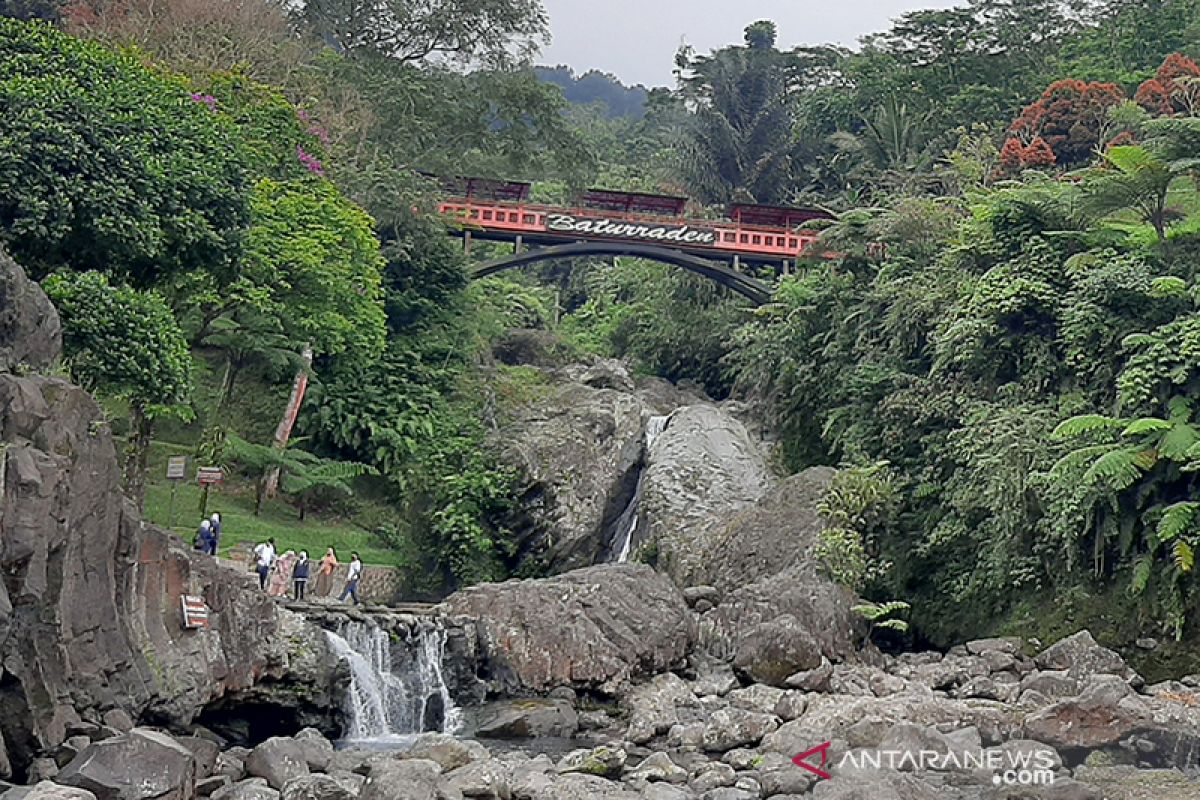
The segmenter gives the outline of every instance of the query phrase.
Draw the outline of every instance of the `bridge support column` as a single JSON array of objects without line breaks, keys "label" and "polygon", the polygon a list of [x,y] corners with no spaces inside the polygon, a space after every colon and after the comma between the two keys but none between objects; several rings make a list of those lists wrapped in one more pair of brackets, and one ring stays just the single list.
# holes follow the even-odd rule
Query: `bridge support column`
[{"label": "bridge support column", "polygon": [[520,255],[523,251],[523,235],[518,234],[515,240],[513,253],[516,255]]},{"label": "bridge support column", "polygon": [[733,259],[733,270],[740,270],[741,266],[740,257],[738,254],[734,254]]},{"label": "bridge support column", "polygon": [[786,276],[791,274],[791,263],[788,259],[784,259],[782,263],[782,275]]},{"label": "bridge support column", "polygon": [[464,243],[464,253],[468,255],[470,254],[472,238],[471,233],[468,229],[467,231],[464,231],[464,235],[463,239]]}]

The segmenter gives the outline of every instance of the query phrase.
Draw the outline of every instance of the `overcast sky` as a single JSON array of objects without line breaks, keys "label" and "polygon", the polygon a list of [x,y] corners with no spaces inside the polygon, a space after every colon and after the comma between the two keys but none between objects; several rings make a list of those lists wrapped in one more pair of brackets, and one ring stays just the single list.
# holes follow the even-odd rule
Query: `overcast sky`
[{"label": "overcast sky", "polygon": [[615,74],[627,84],[671,85],[674,53],[684,40],[700,53],[741,41],[743,28],[759,19],[772,19],[778,24],[780,47],[831,42],[853,45],[861,35],[886,28],[890,20],[903,12],[920,8],[947,7],[958,4],[952,0],[542,0],[550,16],[553,42],[536,61],[548,65],[567,64],[581,72],[594,68]]}]

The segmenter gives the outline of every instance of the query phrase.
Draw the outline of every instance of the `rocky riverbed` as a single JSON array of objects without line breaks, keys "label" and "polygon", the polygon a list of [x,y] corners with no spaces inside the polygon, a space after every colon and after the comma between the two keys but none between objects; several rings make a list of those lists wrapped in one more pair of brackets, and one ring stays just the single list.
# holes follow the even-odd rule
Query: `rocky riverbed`
[{"label": "rocky riverbed", "polygon": [[[124,732],[108,726],[77,725],[65,748],[33,765],[34,786],[7,790],[3,800],[74,798],[81,800],[193,800],[457,800],[462,797],[507,800],[798,800],[1085,800],[1149,798],[1175,800],[1200,796],[1195,770],[1200,752],[1200,675],[1147,687],[1116,653],[1099,646],[1085,630],[1030,657],[1019,640],[977,640],[949,652],[870,657],[870,663],[828,664],[792,675],[780,687],[748,682],[727,664],[691,657],[681,668],[626,687],[610,706],[600,706],[562,685],[542,697],[494,702],[474,710],[475,732],[497,738],[475,739],[432,733],[416,736],[390,750],[334,746],[315,729],[269,739],[254,748],[228,747],[208,730],[180,738],[143,727]],[[792,760],[825,745],[826,764],[813,754],[805,762],[830,774],[827,779]],[[560,743],[553,758],[529,746],[547,736]]]}]

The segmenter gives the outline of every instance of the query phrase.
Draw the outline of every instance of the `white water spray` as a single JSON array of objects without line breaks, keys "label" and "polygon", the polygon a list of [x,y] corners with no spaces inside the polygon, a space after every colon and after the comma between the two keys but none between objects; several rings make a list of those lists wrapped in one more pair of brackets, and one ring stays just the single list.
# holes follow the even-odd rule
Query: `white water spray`
[{"label": "white water spray", "polygon": [[[634,537],[639,521],[639,505],[645,473],[644,466],[636,486],[634,494],[618,521],[616,541],[621,543],[617,553],[616,563],[627,563],[630,554]],[[647,460],[651,448],[656,440],[666,428],[668,416],[655,415],[648,418],[645,433],[645,451]]]},{"label": "white water spray", "polygon": [[[333,652],[349,663],[351,679],[346,702],[349,725],[344,738],[359,741],[381,740],[433,730],[454,734],[461,725],[461,711],[450,696],[442,670],[446,632],[438,626],[423,627],[393,642],[389,633],[374,625],[350,621],[337,632],[325,631]],[[399,647],[393,655],[393,645]]]}]

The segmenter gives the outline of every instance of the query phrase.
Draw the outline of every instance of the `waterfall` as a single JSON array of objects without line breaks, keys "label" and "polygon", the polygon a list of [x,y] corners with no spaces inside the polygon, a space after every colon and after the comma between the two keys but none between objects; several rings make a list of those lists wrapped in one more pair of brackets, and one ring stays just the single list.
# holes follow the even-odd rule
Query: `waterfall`
[{"label": "waterfall", "polygon": [[[644,465],[639,475],[633,496],[619,518],[616,526],[617,534],[614,541],[621,544],[616,549],[616,563],[624,563],[628,561],[639,520],[639,503],[643,488],[645,473]],[[643,462],[648,461],[650,450],[656,440],[666,428],[669,416],[655,415],[647,419],[644,440],[644,453]]]},{"label": "waterfall", "polygon": [[[333,653],[349,663],[351,678],[346,700],[349,725],[344,738],[351,740],[375,740],[428,731],[457,732],[461,722],[461,712],[449,694],[442,669],[446,632],[438,626],[421,627],[393,643],[392,634],[373,624],[350,622],[342,625],[338,632],[325,631]],[[401,645],[393,651],[393,644]]]}]

